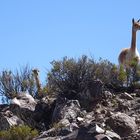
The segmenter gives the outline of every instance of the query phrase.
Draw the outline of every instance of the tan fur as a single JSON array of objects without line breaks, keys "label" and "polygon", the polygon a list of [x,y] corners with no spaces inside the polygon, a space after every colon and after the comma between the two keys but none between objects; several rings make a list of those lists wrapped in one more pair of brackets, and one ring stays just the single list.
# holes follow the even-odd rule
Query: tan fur
[{"label": "tan fur", "polygon": [[122,50],[119,56],[118,61],[119,59],[119,64],[125,65],[130,61],[128,60],[127,62],[127,56],[130,50],[127,48],[126,48]]},{"label": "tan fur", "polygon": [[41,86],[39,78],[39,70],[37,69],[36,69],[32,70],[32,71],[34,75],[37,87],[38,93],[39,94],[41,94]]}]

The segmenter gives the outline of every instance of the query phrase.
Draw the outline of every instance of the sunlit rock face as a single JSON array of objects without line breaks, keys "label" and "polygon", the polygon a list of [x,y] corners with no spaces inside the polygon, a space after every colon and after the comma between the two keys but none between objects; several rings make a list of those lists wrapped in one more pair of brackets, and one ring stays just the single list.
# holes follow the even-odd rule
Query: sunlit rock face
[{"label": "sunlit rock face", "polygon": [[11,104],[15,104],[21,107],[22,108],[28,108],[30,110],[34,111],[35,109],[36,104],[37,104],[34,98],[30,95],[26,93],[20,93],[16,96],[18,97],[16,97],[11,100]]}]

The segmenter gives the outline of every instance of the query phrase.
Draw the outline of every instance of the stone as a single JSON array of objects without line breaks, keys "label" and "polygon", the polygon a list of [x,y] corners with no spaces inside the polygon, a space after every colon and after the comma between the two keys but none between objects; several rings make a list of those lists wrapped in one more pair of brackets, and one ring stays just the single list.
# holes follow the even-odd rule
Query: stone
[{"label": "stone", "polygon": [[81,107],[88,109],[86,110],[91,110],[91,106],[93,103],[94,102],[95,102],[102,99],[103,91],[103,82],[100,80],[95,80],[88,83],[88,88],[83,90],[83,91],[78,94],[79,95],[78,97]]},{"label": "stone", "polygon": [[24,124],[23,120],[22,120],[11,112],[12,111],[7,111],[4,113],[0,113],[0,130],[7,130],[13,126],[22,125]]},{"label": "stone", "polygon": [[111,92],[109,91],[104,91],[104,95],[105,99],[111,99],[113,96]]},{"label": "stone", "polygon": [[108,130],[104,133],[111,138],[113,139],[111,140],[121,140],[121,137],[116,133]]},{"label": "stone", "polygon": [[84,118],[80,117],[77,117],[77,121],[82,122],[84,121]]},{"label": "stone", "polygon": [[38,101],[35,107],[35,109],[33,113],[33,118],[36,122],[41,124],[39,128],[40,129],[45,131],[45,130],[49,128],[49,127],[52,122],[52,117],[53,111],[55,107],[55,99],[50,99],[48,102],[48,99],[44,97],[43,99]]},{"label": "stone", "polygon": [[105,130],[104,130],[96,124],[95,125],[94,127],[90,129],[88,133],[95,133],[100,134],[105,132]]},{"label": "stone", "polygon": [[96,140],[114,140],[112,139],[108,136],[104,134],[99,134],[94,137],[95,139]]},{"label": "stone", "polygon": [[47,137],[43,138],[35,138],[32,140],[62,140],[61,137],[57,136],[53,137],[49,137],[45,138]]},{"label": "stone", "polygon": [[135,132],[135,131],[137,128],[137,126],[134,120],[134,119],[127,115],[128,114],[117,112],[119,113],[116,113],[109,117],[109,119],[107,119],[106,124],[110,126],[112,130],[121,136],[126,136],[134,132]]},{"label": "stone", "polygon": [[80,109],[80,105],[78,101],[79,100],[71,100],[63,99],[59,98],[56,102],[56,107],[55,105],[54,111],[52,117],[52,119],[54,122],[63,119],[68,119],[71,123],[73,120],[77,120],[76,119],[81,112]]},{"label": "stone", "polygon": [[21,107],[22,108],[26,108],[33,111],[35,110],[36,103],[37,104],[35,100],[32,96],[27,93],[22,92],[24,93],[20,93],[16,96],[18,97],[15,97],[15,98],[11,100],[10,104],[15,104]]},{"label": "stone", "polygon": [[125,92],[121,94],[121,98],[129,100],[133,100],[134,99],[131,95],[126,92]]}]

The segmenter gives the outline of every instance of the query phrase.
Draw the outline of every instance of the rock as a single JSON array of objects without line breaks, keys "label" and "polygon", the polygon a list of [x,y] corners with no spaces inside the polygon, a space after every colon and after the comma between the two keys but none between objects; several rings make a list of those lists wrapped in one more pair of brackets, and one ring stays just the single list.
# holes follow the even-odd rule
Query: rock
[{"label": "rock", "polygon": [[111,140],[121,140],[121,137],[116,133],[108,130],[104,133],[111,138],[113,139]]},{"label": "rock", "polygon": [[131,93],[131,95],[133,98],[136,97],[136,93]]},{"label": "rock", "polygon": [[79,129],[78,125],[75,123],[70,123],[70,125],[64,126],[63,126],[58,134],[58,135],[63,136],[65,136],[78,129]]},{"label": "rock", "polygon": [[75,123],[71,123],[67,120],[69,119],[62,119],[60,122],[56,123],[53,124],[51,129],[48,130],[43,132],[38,138],[45,138],[50,137],[61,136],[65,136],[71,133],[77,129],[79,128],[77,124]]},{"label": "rock", "polygon": [[[68,135],[64,137],[63,136],[63,140],[101,140],[105,139],[108,140],[112,140],[110,137],[102,133],[104,133],[104,130],[101,128],[96,124],[92,122],[91,124],[86,124],[82,126],[78,129],[74,131]],[[101,133],[103,134],[100,134]]]},{"label": "rock", "polygon": [[104,134],[99,134],[94,137],[95,139],[96,140],[114,140],[112,139],[106,135]]},{"label": "rock", "polygon": [[105,132],[105,130],[104,130],[96,124],[93,124],[96,126],[92,126],[94,127],[90,129],[89,133],[95,133],[100,134]]},{"label": "rock", "polygon": [[62,119],[68,119],[71,123],[73,120],[77,120],[76,119],[81,112],[80,109],[80,105],[78,101],[79,100],[70,100],[59,98],[56,102],[56,104],[52,117],[53,122],[57,121],[57,122]]},{"label": "rock", "polygon": [[106,122],[106,124],[110,126],[114,131],[115,132],[121,136],[125,136],[129,135],[135,131],[137,127],[137,126],[134,120],[129,116],[123,113],[117,112],[119,113],[114,114],[111,116],[109,118]]},{"label": "rock", "polygon": [[134,98],[129,94],[125,92],[121,94],[121,98],[129,100],[133,100]]},{"label": "rock", "polygon": [[140,89],[136,89],[135,88],[134,93],[136,93],[136,97],[140,97]]},{"label": "rock", "polygon": [[[89,123],[91,124],[86,124],[86,123],[82,125],[79,128],[76,123],[71,123],[69,124],[68,120],[65,120],[61,121],[61,125],[60,122],[54,126],[53,127],[53,128],[47,131],[46,131],[39,136],[36,140],[42,140],[42,138],[47,139],[48,137],[53,139],[54,138],[55,140],[55,136],[57,136],[63,140],[100,140],[107,138],[107,140],[116,140],[120,140],[118,135],[116,133],[110,132],[109,131],[105,134],[104,135],[105,131],[104,129],[103,129],[95,123],[93,122]],[[65,126],[62,125],[62,121],[63,123]],[[111,138],[112,136],[112,139]]]},{"label": "rock", "polygon": [[104,91],[104,98],[107,99],[111,99],[113,96],[111,92],[109,91]]},{"label": "rock", "polygon": [[41,130],[43,124],[40,124],[40,122],[37,122],[34,118],[36,105],[37,103],[31,95],[24,93],[19,93],[16,98],[12,99],[9,105],[5,106],[1,106],[0,109],[0,114],[2,114],[2,117],[0,117],[4,120],[6,120],[5,123],[6,123],[8,127],[5,128],[9,128],[12,125],[16,125],[25,124],[31,126],[29,127],[38,128]]},{"label": "rock", "polygon": [[13,126],[19,125],[23,125],[24,123],[20,118],[15,115],[12,115],[14,114],[10,111],[5,111],[7,112],[0,113],[0,130],[6,130],[12,127]]},{"label": "rock", "polygon": [[116,111],[127,112],[130,110],[130,102],[129,101],[125,102],[123,102],[125,101],[121,99],[117,99],[118,106],[116,110]]},{"label": "rock", "polygon": [[83,122],[84,120],[85,119],[81,117],[77,117],[77,121],[79,122]]},{"label": "rock", "polygon": [[62,138],[58,136],[54,136],[56,137],[52,137],[42,138],[35,138],[32,140],[62,140]]},{"label": "rock", "polygon": [[[41,132],[40,135],[33,140],[67,140],[122,140],[139,140],[140,136],[140,98],[136,96],[132,96],[126,93],[120,94],[121,93],[115,94],[111,92],[107,89],[103,88],[103,83],[98,80],[90,83],[88,89],[83,89],[82,93],[76,94],[75,100],[71,100],[66,98],[62,96],[56,96],[44,97],[41,99],[35,100],[31,95],[27,95],[24,93],[19,94],[16,98],[12,99],[10,105],[0,105],[0,130],[6,130],[15,125],[20,125],[25,124],[37,129]],[[124,112],[126,113],[119,113]]]},{"label": "rock", "polygon": [[9,110],[15,115],[19,117],[19,118],[25,122],[25,124],[26,124],[33,127],[38,127],[36,126],[41,125],[37,123],[39,122],[35,122],[34,117],[34,113],[36,106],[37,103],[33,97],[27,93],[21,92],[23,93],[19,93],[15,98],[11,100],[11,102],[9,106]]},{"label": "rock", "polygon": [[27,93],[20,93],[16,96],[18,97],[16,97],[13,99],[12,99],[10,104],[15,104],[21,107],[22,108],[26,108],[33,111],[35,110],[36,103],[37,104],[33,97]]},{"label": "rock", "polygon": [[43,99],[37,102],[33,115],[33,118],[36,122],[41,124],[39,129],[44,130],[44,131],[49,128],[49,127],[52,122],[52,117],[53,111],[55,107],[55,98],[52,98],[48,100],[47,98],[43,98]]},{"label": "rock", "polygon": [[96,103],[97,101],[102,99],[103,91],[102,93],[103,89],[103,82],[100,80],[94,80],[96,81],[89,82],[88,87],[88,88],[83,90],[83,91],[78,94],[79,98],[78,96],[78,99],[80,103],[81,107],[88,109],[86,110],[91,110],[93,102]]},{"label": "rock", "polygon": [[[65,136],[61,140],[78,140],[77,138],[78,137],[79,130],[76,130],[71,133],[69,135]],[[84,138],[82,138],[81,140],[84,140]],[[80,140],[80,139],[79,140]]]},{"label": "rock", "polygon": [[113,111],[112,113],[109,109],[106,114],[105,113],[106,117],[109,117],[113,115]]}]

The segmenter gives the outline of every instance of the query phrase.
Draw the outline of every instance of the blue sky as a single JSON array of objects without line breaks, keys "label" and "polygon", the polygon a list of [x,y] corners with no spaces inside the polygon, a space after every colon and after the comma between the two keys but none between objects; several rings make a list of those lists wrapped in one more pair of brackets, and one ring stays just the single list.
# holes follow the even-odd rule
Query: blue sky
[{"label": "blue sky", "polygon": [[[41,79],[45,80],[46,73],[46,69],[50,69],[51,65],[50,64],[51,61],[61,59],[65,56],[77,58],[84,54],[91,56],[98,60],[99,57],[110,60],[112,62],[117,64],[117,58],[119,53],[122,48],[130,46],[131,38],[131,21],[133,17],[136,19],[140,18],[140,1],[136,0],[132,1],[133,0],[4,0],[0,2],[0,52],[1,50],[0,59],[0,72],[4,69],[9,69],[13,70],[22,66],[28,64],[32,67],[36,67],[40,69]],[[140,32],[137,35],[137,42],[138,50],[140,50]]]}]

